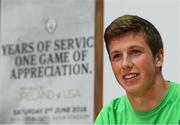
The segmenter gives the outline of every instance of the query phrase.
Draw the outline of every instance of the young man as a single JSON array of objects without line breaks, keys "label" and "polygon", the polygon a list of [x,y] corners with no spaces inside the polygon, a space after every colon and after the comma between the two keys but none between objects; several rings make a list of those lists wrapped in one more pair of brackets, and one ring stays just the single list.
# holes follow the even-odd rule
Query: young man
[{"label": "young man", "polygon": [[162,40],[160,35],[156,28],[152,24],[146,20],[140,17],[132,15],[125,15],[114,20],[106,29],[105,32],[104,37],[112,68],[115,76],[119,84],[124,88],[126,92],[125,96],[114,99],[107,105],[103,108],[96,119],[95,124],[180,124],[180,84],[177,84],[171,81],[166,81],[163,77],[161,69],[162,69],[163,60],[164,56]]}]

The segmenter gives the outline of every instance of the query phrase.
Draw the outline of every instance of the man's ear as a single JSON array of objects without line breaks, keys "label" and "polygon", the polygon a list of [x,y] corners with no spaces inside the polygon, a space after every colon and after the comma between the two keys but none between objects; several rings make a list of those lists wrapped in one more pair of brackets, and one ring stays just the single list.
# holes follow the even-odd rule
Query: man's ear
[{"label": "man's ear", "polygon": [[160,49],[158,53],[156,55],[155,59],[156,63],[155,61],[156,64],[156,67],[161,67],[163,63],[164,59],[164,53],[163,49]]}]

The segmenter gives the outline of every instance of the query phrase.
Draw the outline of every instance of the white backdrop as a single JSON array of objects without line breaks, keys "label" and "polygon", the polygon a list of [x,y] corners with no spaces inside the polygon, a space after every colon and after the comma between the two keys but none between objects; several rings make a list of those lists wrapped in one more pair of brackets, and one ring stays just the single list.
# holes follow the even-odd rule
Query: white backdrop
[{"label": "white backdrop", "polygon": [[[153,23],[160,33],[162,37],[164,44],[165,54],[165,58],[164,62],[163,69],[164,78],[167,80],[171,80],[180,83],[180,58],[178,54],[180,53],[180,4],[180,0],[139,0],[141,1],[135,0],[104,0],[104,29],[116,18],[122,15],[127,14],[135,14],[140,16],[148,20],[152,23]],[[107,104],[111,99],[122,95],[125,94],[124,90],[119,86],[113,74],[106,49],[104,49],[104,82],[103,95],[104,93],[103,100],[103,104]]]}]

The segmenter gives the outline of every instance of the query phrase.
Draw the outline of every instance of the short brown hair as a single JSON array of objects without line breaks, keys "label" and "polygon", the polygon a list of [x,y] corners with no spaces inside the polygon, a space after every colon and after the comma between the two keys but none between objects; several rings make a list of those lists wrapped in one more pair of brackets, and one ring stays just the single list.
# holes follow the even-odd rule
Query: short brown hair
[{"label": "short brown hair", "polygon": [[109,45],[112,39],[118,37],[119,37],[124,34],[130,32],[139,33],[143,33],[144,37],[144,38],[146,42],[150,48],[154,57],[155,57],[157,53],[158,53],[160,49],[163,49],[163,45],[161,37],[158,31],[153,24],[152,24],[148,21],[138,16],[134,15],[124,15],[120,17],[119,17],[112,22],[106,29],[104,34],[104,38],[106,46],[108,52],[109,54]]}]

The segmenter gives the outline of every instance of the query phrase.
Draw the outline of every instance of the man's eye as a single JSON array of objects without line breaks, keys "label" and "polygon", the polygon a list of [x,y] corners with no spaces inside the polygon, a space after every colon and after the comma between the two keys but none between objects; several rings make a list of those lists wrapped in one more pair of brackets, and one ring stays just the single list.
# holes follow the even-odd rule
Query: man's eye
[{"label": "man's eye", "polygon": [[112,60],[116,60],[115,61],[120,59],[121,57],[121,55],[120,54],[116,54],[112,56]]},{"label": "man's eye", "polygon": [[137,50],[132,50],[131,53],[133,55],[140,55],[141,53],[141,51]]}]

